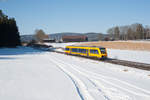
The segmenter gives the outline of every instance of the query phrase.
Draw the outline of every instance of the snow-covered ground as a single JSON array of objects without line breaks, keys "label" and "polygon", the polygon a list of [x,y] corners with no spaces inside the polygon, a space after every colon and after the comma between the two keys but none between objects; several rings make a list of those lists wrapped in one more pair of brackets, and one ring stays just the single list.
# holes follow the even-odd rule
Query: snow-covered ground
[{"label": "snow-covered ground", "polygon": [[0,49],[0,100],[80,100],[80,97],[79,97],[73,82],[71,81],[69,77],[64,74],[57,66],[57,65],[50,61],[49,59],[53,59],[49,53],[48,53],[30,48],[22,47],[14,49],[10,49],[4,48],[6,49]]},{"label": "snow-covered ground", "polygon": [[126,50],[119,50],[111,49],[107,49],[108,55],[109,58],[113,58],[122,60],[126,60],[131,61],[145,63],[150,64],[150,52],[146,51],[140,51]]},{"label": "snow-covered ground", "polygon": [[31,48],[23,47],[13,49],[0,49],[0,100],[150,100],[150,72],[148,71],[140,70],[123,66],[106,63],[72,56],[69,56],[52,52],[47,52],[36,50]]},{"label": "snow-covered ground", "polygon": [[65,43],[44,43],[47,45],[52,45],[54,47],[60,47],[64,48],[69,45],[73,45],[83,43],[87,43],[85,42],[69,42]]}]

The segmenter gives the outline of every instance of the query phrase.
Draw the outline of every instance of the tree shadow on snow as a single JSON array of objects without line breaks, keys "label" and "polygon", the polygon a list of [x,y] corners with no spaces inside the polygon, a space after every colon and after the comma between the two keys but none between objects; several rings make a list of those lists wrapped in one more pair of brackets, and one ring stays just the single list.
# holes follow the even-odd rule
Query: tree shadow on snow
[{"label": "tree shadow on snow", "polygon": [[15,57],[3,57],[5,56],[1,57],[0,56],[0,60],[13,60],[18,58]]},{"label": "tree shadow on snow", "polygon": [[[34,49],[30,47],[18,47],[16,48],[0,48],[0,56],[3,55],[19,55],[30,54],[34,54],[46,52],[47,51]],[[1,57],[0,59],[7,59],[7,57],[3,58],[5,57]],[[10,59],[11,59],[11,58],[10,57]]]}]

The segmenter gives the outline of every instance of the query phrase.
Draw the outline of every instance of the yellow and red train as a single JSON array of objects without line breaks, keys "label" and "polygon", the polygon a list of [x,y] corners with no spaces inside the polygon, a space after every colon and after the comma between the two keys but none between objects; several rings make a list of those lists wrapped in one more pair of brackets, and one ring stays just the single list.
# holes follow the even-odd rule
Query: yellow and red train
[{"label": "yellow and red train", "polygon": [[107,58],[107,53],[106,48],[102,47],[90,46],[66,46],[65,51],[66,54],[79,55],[83,56],[92,57],[100,59]]}]

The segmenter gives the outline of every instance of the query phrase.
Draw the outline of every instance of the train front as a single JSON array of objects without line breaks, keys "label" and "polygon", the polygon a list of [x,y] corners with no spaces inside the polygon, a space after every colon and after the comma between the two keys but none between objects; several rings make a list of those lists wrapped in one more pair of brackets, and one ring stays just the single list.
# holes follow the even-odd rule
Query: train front
[{"label": "train front", "polygon": [[99,48],[101,53],[101,58],[103,59],[107,58],[107,52],[106,48],[102,47]]}]

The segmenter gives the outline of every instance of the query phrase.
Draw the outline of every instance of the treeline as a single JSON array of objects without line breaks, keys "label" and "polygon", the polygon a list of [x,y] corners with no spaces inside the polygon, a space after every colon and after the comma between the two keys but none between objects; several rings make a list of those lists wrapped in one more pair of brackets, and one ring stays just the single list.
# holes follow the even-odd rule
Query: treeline
[{"label": "treeline", "polygon": [[123,26],[119,26],[113,27],[107,30],[107,34],[108,33],[110,38],[114,40],[130,40],[145,39],[150,39],[150,26],[145,26],[145,27],[141,24],[137,23],[135,24]]},{"label": "treeline", "polygon": [[21,45],[20,40],[20,38],[18,28],[16,24],[16,22],[14,18],[10,18],[1,11],[3,10],[0,10],[0,47],[17,47],[15,46]]}]

